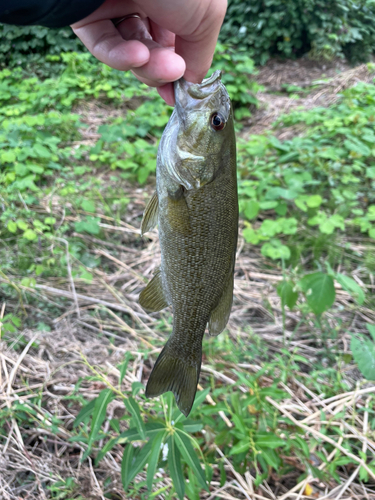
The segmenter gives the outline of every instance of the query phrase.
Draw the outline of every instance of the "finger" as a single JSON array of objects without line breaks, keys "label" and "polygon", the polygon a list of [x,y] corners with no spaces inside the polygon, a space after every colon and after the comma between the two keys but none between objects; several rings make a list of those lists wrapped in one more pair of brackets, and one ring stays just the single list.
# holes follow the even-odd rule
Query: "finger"
[{"label": "finger", "polygon": [[115,69],[124,71],[142,66],[148,62],[150,58],[150,51],[144,44],[137,40],[124,40],[114,25],[110,20],[102,20],[73,29],[75,33],[94,56],[102,62]]},{"label": "finger", "polygon": [[175,34],[168,30],[163,28],[156,23],[150,20],[150,32],[153,40],[159,44],[163,47],[169,47],[174,48],[175,42]]},{"label": "finger", "polygon": [[212,63],[213,56],[221,26],[225,16],[226,8],[226,0],[216,0],[209,4],[210,9],[203,18],[199,26],[192,34],[176,36],[175,45],[176,53],[180,55],[186,62],[186,71],[184,77],[187,80],[196,83],[200,83],[207,73]]},{"label": "finger", "polygon": [[157,90],[159,94],[168,105],[173,106],[175,105],[175,99],[173,83],[168,83],[164,85],[157,88]]},{"label": "finger", "polygon": [[[172,82],[181,77],[184,73],[186,66],[182,58],[174,53],[173,47],[163,47],[158,43],[152,39],[150,34],[146,29],[144,22],[140,19],[134,18],[130,18],[121,23],[117,27],[121,35],[125,40],[136,39],[143,43],[150,50],[150,56],[148,62],[141,67],[139,67],[133,71],[138,79],[150,86],[159,86],[168,82]],[[163,33],[162,30],[158,30],[157,35],[163,38],[164,43],[171,42],[172,38],[168,33]]]}]

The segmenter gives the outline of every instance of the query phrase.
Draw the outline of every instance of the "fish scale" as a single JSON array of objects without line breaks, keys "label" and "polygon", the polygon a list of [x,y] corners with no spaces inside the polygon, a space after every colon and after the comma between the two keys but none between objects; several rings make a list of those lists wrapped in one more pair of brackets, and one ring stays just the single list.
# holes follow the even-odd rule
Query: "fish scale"
[{"label": "fish scale", "polygon": [[171,304],[173,312],[173,331],[155,364],[146,388],[146,397],[154,397],[171,390],[181,411],[188,416],[193,403],[199,378],[202,355],[202,339],[207,326],[211,335],[217,335],[225,328],[230,312],[233,293],[233,278],[238,229],[238,211],[236,165],[236,152],[233,116],[228,94],[220,79],[220,73],[216,72],[201,84],[192,84],[182,79],[175,83],[176,107],[164,132],[158,151],[156,192],[145,212],[142,224],[142,234],[158,223],[161,254],[161,265],[157,273],[140,295],[140,303],[147,311],[156,311]]}]

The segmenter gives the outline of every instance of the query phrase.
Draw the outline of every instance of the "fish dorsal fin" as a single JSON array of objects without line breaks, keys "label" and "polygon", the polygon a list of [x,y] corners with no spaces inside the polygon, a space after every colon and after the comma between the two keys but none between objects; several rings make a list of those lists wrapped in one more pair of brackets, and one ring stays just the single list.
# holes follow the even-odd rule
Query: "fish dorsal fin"
[{"label": "fish dorsal fin", "polygon": [[230,314],[232,305],[233,297],[234,276],[232,271],[228,279],[218,304],[214,310],[211,313],[208,326],[209,335],[216,336],[220,334],[224,329],[228,321]]},{"label": "fish dorsal fin", "polygon": [[144,212],[142,221],[141,226],[141,234],[142,236],[146,233],[152,230],[156,225],[158,221],[158,211],[159,207],[158,198],[157,192],[155,191],[146,208]]},{"label": "fish dorsal fin", "polygon": [[159,269],[154,276],[148,284],[142,291],[139,298],[139,302],[142,307],[147,311],[151,312],[155,312],[159,311],[170,305],[165,295],[162,284],[162,279],[161,272]]}]

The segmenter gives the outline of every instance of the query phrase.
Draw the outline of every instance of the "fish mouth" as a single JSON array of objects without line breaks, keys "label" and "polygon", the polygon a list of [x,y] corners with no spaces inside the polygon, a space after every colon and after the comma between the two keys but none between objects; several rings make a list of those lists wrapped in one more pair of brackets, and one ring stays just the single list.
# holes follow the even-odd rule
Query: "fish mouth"
[{"label": "fish mouth", "polygon": [[188,105],[189,97],[195,99],[202,100],[210,96],[221,87],[221,78],[222,72],[217,69],[210,77],[205,79],[201,83],[197,84],[189,82],[182,78],[174,82],[174,88],[177,108],[183,108]]}]

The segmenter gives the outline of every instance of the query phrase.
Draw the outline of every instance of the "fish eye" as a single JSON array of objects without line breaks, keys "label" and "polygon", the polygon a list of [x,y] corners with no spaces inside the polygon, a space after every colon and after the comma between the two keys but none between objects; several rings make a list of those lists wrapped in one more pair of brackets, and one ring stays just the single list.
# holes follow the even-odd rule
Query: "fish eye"
[{"label": "fish eye", "polygon": [[210,120],[211,127],[216,131],[220,131],[221,130],[225,127],[226,123],[223,117],[220,113],[215,112],[215,113],[212,114]]}]

